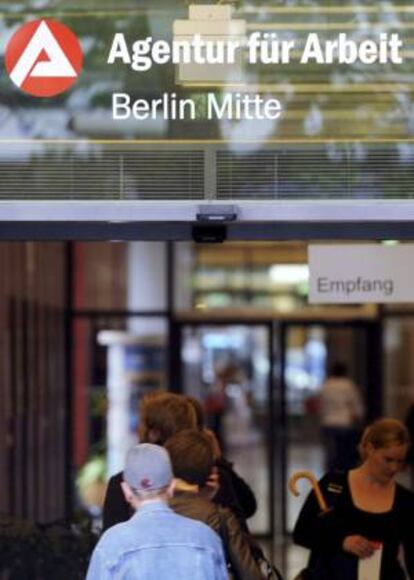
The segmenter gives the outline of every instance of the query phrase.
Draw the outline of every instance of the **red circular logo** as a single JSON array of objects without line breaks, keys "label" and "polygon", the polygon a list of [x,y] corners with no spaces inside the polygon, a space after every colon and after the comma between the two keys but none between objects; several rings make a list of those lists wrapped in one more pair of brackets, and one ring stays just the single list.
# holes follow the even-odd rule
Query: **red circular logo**
[{"label": "red circular logo", "polygon": [[5,58],[6,69],[13,83],[23,91],[31,95],[39,97],[51,97],[59,94],[69,89],[76,81],[82,69],[83,57],[81,46],[75,34],[66,26],[54,20],[46,19],[40,19],[28,23],[20,27],[11,38],[6,49]]}]

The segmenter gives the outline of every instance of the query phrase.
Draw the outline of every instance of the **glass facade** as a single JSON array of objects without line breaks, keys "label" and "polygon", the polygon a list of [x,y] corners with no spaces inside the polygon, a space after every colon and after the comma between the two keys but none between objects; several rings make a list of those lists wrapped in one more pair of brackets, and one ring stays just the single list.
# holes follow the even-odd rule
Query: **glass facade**
[{"label": "glass facade", "polygon": [[[0,38],[4,53],[12,35],[20,25],[35,18],[54,18],[69,26],[79,38],[84,54],[84,67],[75,85],[67,92],[54,98],[32,98],[15,87],[6,73],[1,75],[0,90],[4,97],[0,113],[0,200],[196,200],[206,198],[248,200],[371,199],[412,199],[413,174],[412,40],[410,34],[414,20],[411,4],[398,2],[333,5],[329,2],[279,4],[244,1],[233,7],[232,20],[244,23],[247,40],[255,34],[262,42],[263,54],[253,62],[247,46],[242,52],[241,79],[235,84],[231,77],[211,84],[180,82],[178,64],[149,62],[147,70],[133,70],[133,42],[150,38],[152,44],[161,41],[171,46],[176,21],[188,20],[188,6],[181,2],[134,3],[130,2],[29,2],[0,3],[4,18]],[[279,98],[283,111],[278,119],[249,119],[248,110],[238,119],[206,117],[206,106],[210,94],[219,100],[254,95],[264,99]],[[113,100],[116,93],[151,103],[157,101],[153,118],[114,120]],[[382,62],[340,62],[338,46],[329,53],[323,52],[331,42],[345,42],[352,61],[353,48],[368,40],[382,50]],[[178,118],[160,102],[164,97],[190,100],[195,104],[194,118]],[[312,34],[317,36],[324,62],[303,62],[303,53]],[[116,33],[124,35],[128,55],[107,64]],[[282,62],[277,48],[290,41],[289,62]],[[391,59],[393,39],[402,45]]]}]

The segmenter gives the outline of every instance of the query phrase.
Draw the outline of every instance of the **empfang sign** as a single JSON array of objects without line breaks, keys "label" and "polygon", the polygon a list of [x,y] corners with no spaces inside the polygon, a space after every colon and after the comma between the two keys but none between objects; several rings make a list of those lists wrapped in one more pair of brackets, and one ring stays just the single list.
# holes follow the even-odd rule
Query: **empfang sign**
[{"label": "empfang sign", "polygon": [[28,94],[39,97],[52,97],[69,89],[77,79],[82,68],[83,56],[79,42],[75,34],[66,26],[54,20],[37,20],[24,25],[17,30],[11,39],[6,50],[5,60],[7,72],[15,85]]},{"label": "empfang sign", "polygon": [[351,244],[347,245],[311,245],[308,252],[310,273],[309,301],[312,303],[331,304],[414,302],[414,274],[410,265],[414,260],[414,244],[400,244],[393,246],[388,246],[381,244]]}]

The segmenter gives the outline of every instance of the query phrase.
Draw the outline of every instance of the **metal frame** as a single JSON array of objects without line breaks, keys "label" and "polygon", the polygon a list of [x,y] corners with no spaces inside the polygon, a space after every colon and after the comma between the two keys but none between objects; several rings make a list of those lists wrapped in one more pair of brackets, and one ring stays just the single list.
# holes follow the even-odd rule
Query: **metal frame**
[{"label": "metal frame", "polygon": [[287,201],[282,199],[266,200],[239,200],[235,199],[219,201],[215,199],[210,198],[194,201],[186,201],[162,199],[154,201],[135,201],[125,200],[103,201],[90,200],[84,201],[57,201],[53,200],[23,201],[0,201],[0,223],[8,221],[30,223],[46,222],[97,223],[181,223],[195,222],[199,204],[211,204],[217,207],[231,203],[238,207],[238,223],[267,223],[280,222],[299,223],[303,222],[322,223],[326,222],[345,223],[365,222],[369,223],[386,222],[405,222],[414,220],[414,200],[388,199],[328,200],[320,199]]},{"label": "metal frame", "polygon": [[[0,241],[101,241],[184,241],[193,239],[192,223],[133,223],[115,224],[111,223],[31,222],[0,222]],[[228,241],[251,241],[314,240],[350,240],[371,241],[389,239],[414,240],[414,222],[405,222],[379,222],[375,223],[365,222],[345,223],[321,222],[315,223],[299,222],[249,223],[241,224],[237,223],[226,226]]]},{"label": "metal frame", "polygon": [[[199,202],[162,200],[162,202],[140,201],[0,201],[0,240],[185,240],[192,239],[192,226],[199,223],[196,218]],[[238,220],[227,225],[227,240],[325,239],[329,238],[346,239],[380,239],[387,238],[414,239],[414,200],[301,200],[289,201],[277,199],[273,201],[233,201],[238,211]],[[228,202],[206,201],[216,208]]]}]

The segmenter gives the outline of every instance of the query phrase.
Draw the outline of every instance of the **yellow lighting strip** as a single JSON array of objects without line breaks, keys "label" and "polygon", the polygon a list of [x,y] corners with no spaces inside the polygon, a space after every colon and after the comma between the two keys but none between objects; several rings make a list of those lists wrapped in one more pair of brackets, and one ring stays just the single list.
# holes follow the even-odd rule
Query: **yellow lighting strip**
[{"label": "yellow lighting strip", "polygon": [[385,13],[414,14],[414,6],[396,5],[376,6],[303,6],[251,6],[237,10],[237,14],[261,14],[265,13],[284,14],[308,14],[312,13],[323,14],[347,14],[366,13],[381,14]]},{"label": "yellow lighting strip", "polygon": [[414,83],[358,83],[343,85],[333,85],[325,83],[319,83],[297,84],[293,82],[291,83],[269,83],[245,84],[239,83],[235,84],[215,83],[180,83],[187,88],[201,89],[214,88],[226,91],[263,92],[275,92],[316,93],[324,92],[329,93],[370,93],[374,92],[378,93],[409,92],[414,91]]},{"label": "yellow lighting strip", "polygon": [[348,144],[357,144],[361,143],[374,145],[383,144],[396,144],[403,143],[414,144],[414,138],[324,138],[299,138],[259,139],[239,139],[235,140],[223,139],[176,139],[172,140],[164,139],[97,139],[5,139],[0,139],[0,144],[16,145],[27,144],[65,145],[80,144],[121,145],[157,145],[161,144],[168,145],[215,145],[232,143],[243,144],[266,144],[287,145]]},{"label": "yellow lighting strip", "polygon": [[312,22],[297,23],[289,22],[284,23],[278,22],[258,23],[249,23],[245,26],[248,31],[255,30],[278,30],[299,31],[330,30],[351,30],[371,32],[376,29],[387,30],[395,30],[414,29],[414,22],[402,22],[398,23],[378,22],[369,22],[365,23],[353,22],[322,22],[316,21]]},{"label": "yellow lighting strip", "polygon": [[112,10],[83,11],[85,12],[77,11],[67,11],[57,8],[52,12],[45,12],[39,11],[15,13],[0,12],[0,18],[6,19],[16,19],[37,17],[38,18],[55,18],[58,16],[62,18],[75,18],[94,17],[98,18],[105,17],[121,17],[126,16],[155,13],[171,13],[170,10],[158,8],[132,8],[129,10]]},{"label": "yellow lighting strip", "polygon": [[[364,111],[364,118],[358,117],[358,112],[353,109],[348,109],[322,110],[324,121],[341,120],[343,119],[348,120],[356,121],[367,124],[368,121],[369,125],[376,118],[375,113],[379,112],[378,108],[369,114]],[[286,111],[283,117],[284,120],[301,120],[308,115],[309,111],[305,108],[300,110]],[[404,116],[401,112],[398,116],[393,117],[393,123],[404,118]],[[382,107],[379,111],[386,112]]]},{"label": "yellow lighting strip", "polygon": [[[238,16],[246,14],[256,14],[261,15],[266,14],[291,15],[301,14],[305,15],[314,14],[320,15],[327,14],[343,15],[364,14],[403,14],[414,15],[414,6],[401,5],[371,6],[271,6],[251,6],[234,10],[234,15]],[[95,17],[97,18],[109,16],[116,17],[129,16],[132,14],[145,14],[154,12],[161,13],[168,13],[174,15],[172,9],[145,7],[147,8],[132,7],[128,9],[114,10],[106,9],[108,10],[83,11],[79,10],[72,11],[57,7],[55,10],[46,12],[39,11],[14,13],[0,12],[0,18],[17,19],[36,16],[40,18],[46,18],[56,16],[79,18],[86,17]]]}]

